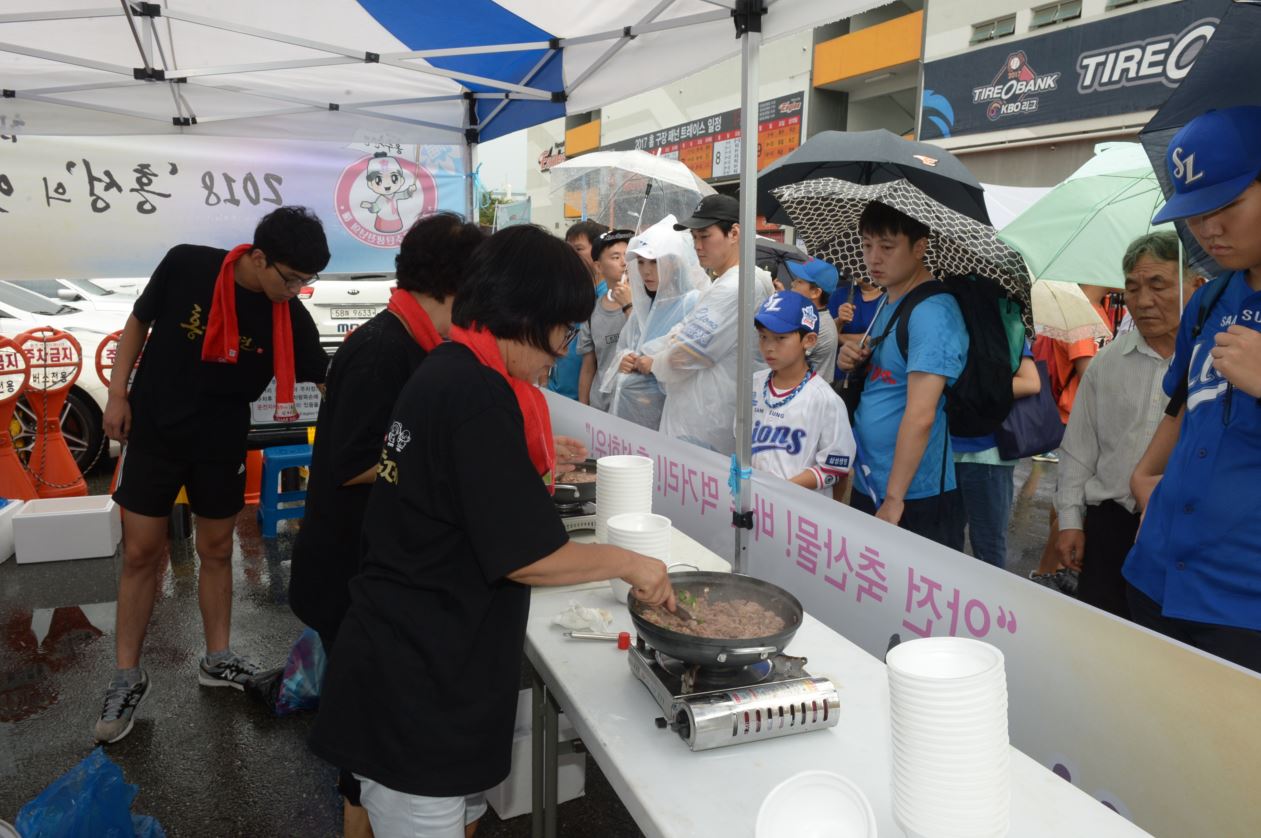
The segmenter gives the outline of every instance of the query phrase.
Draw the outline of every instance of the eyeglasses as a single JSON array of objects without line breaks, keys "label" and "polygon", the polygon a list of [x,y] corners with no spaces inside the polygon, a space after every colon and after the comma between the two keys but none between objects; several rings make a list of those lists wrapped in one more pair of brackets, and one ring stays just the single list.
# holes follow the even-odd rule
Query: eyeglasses
[{"label": "eyeglasses", "polygon": [[272,268],[284,283],[287,290],[299,291],[305,286],[310,285],[319,280],[319,274],[315,273],[305,278],[289,275],[281,271],[278,265],[270,260],[268,260],[267,265]]},{"label": "eyeglasses", "polygon": [[579,333],[581,327],[577,325],[571,325],[567,327],[563,341],[559,349],[555,354],[557,358],[563,357],[568,351],[570,346]]}]

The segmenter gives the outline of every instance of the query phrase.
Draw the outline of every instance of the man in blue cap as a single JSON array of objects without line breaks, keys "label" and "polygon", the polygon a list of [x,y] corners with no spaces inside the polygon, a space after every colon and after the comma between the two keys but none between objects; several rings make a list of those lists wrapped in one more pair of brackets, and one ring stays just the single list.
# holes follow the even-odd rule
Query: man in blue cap
[{"label": "man in blue cap", "polygon": [[824,381],[830,384],[834,379],[836,367],[838,338],[835,322],[828,312],[830,295],[835,292],[839,282],[839,271],[828,262],[814,257],[803,263],[790,260],[785,263],[792,278],[790,290],[798,293],[810,300],[817,310],[825,314],[819,318],[817,342],[807,355],[807,360],[812,370]]},{"label": "man in blue cap", "polygon": [[1123,567],[1132,618],[1138,623],[1254,670],[1261,671],[1261,483],[1261,333],[1261,127],[1261,107],[1239,107],[1204,113],[1190,122],[1172,139],[1166,157],[1175,192],[1152,223],[1183,219],[1203,249],[1227,271],[1193,295],[1180,322],[1174,357],[1163,383],[1172,403],[1131,482],[1136,499],[1146,512],[1138,537]]}]

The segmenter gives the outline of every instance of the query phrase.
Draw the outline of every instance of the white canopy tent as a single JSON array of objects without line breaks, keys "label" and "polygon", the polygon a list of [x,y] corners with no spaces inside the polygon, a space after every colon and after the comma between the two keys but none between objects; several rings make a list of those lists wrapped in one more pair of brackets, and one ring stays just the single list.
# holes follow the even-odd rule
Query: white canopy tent
[{"label": "white canopy tent", "polygon": [[[883,3],[879,0],[618,0],[467,0],[443,5],[405,0],[244,0],[129,2],[84,9],[81,0],[21,0],[4,4],[0,22],[0,133],[53,136],[154,134],[462,144],[469,173],[477,143],[568,114],[579,114],[673,81],[740,52],[742,59],[742,126],[757,126],[758,55],[761,42],[847,17]],[[739,381],[751,380],[754,236],[745,235],[742,248]],[[755,230],[756,143],[742,143],[741,229]],[[746,475],[750,460],[751,403],[742,395],[737,418],[739,465]],[[736,509],[749,510],[748,478],[738,482]],[[744,568],[746,528],[738,528],[736,568]],[[469,178],[465,196],[471,211],[474,192]]]}]

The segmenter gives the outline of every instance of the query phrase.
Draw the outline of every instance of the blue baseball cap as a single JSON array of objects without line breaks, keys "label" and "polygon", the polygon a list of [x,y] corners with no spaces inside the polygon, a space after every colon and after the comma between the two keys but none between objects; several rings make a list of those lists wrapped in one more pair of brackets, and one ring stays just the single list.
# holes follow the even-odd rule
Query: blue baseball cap
[{"label": "blue baseball cap", "polygon": [[754,319],[755,323],[777,334],[786,334],[804,330],[817,333],[819,316],[812,302],[801,294],[791,291],[778,291],[773,294],[759,307]]},{"label": "blue baseball cap", "polygon": [[1175,192],[1151,221],[1155,224],[1205,214],[1227,205],[1241,194],[1261,173],[1261,107],[1242,106],[1218,110],[1211,110],[1191,120],[1173,137],[1166,154],[1166,161]]},{"label": "blue baseball cap", "polygon": [[814,284],[829,295],[834,293],[839,283],[839,273],[836,267],[825,261],[814,257],[803,263],[787,259],[785,263],[792,277]]}]

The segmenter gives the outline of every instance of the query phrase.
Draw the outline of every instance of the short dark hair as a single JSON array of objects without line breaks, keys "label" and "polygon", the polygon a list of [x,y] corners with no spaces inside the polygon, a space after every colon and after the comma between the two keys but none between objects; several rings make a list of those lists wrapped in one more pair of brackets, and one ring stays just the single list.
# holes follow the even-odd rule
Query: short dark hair
[{"label": "short dark hair", "polygon": [[254,232],[253,247],[262,251],[271,264],[282,264],[302,273],[315,274],[325,269],[331,258],[322,224],[317,216],[307,208],[299,206],[283,206],[262,217]]},{"label": "short dark hair", "polygon": [[538,226],[523,224],[509,227],[494,234],[476,249],[466,265],[464,277],[453,305],[452,324],[466,328],[476,324],[489,330],[497,338],[522,341],[549,354],[555,350],[550,341],[553,328],[587,320],[591,316],[595,303],[594,289],[587,268],[571,247]]},{"label": "short dark hair", "polygon": [[576,223],[569,227],[565,235],[565,241],[568,242],[581,237],[585,237],[589,243],[594,244],[599,236],[610,229],[601,223],[590,220],[584,220]]},{"label": "short dark hair", "polygon": [[440,212],[418,219],[406,233],[395,261],[398,288],[427,295],[440,302],[456,294],[466,265],[472,253],[484,241],[485,236],[477,225],[465,222],[461,216],[450,212]]},{"label": "short dark hair", "polygon": [[635,235],[634,231],[627,229],[613,229],[606,231],[591,241],[591,257],[593,261],[598,261],[605,250],[617,243],[628,243]]},{"label": "short dark hair", "polygon": [[1137,238],[1130,243],[1123,257],[1122,271],[1126,276],[1133,271],[1139,259],[1145,256],[1157,261],[1169,262],[1177,266],[1180,260],[1184,262],[1182,268],[1184,282],[1190,282],[1197,272],[1184,257],[1177,234],[1172,231],[1161,231],[1146,234]]},{"label": "short dark hair", "polygon": [[931,231],[926,225],[887,205],[873,200],[864,208],[859,221],[859,232],[863,235],[906,235],[911,246],[922,239],[928,238]]}]

